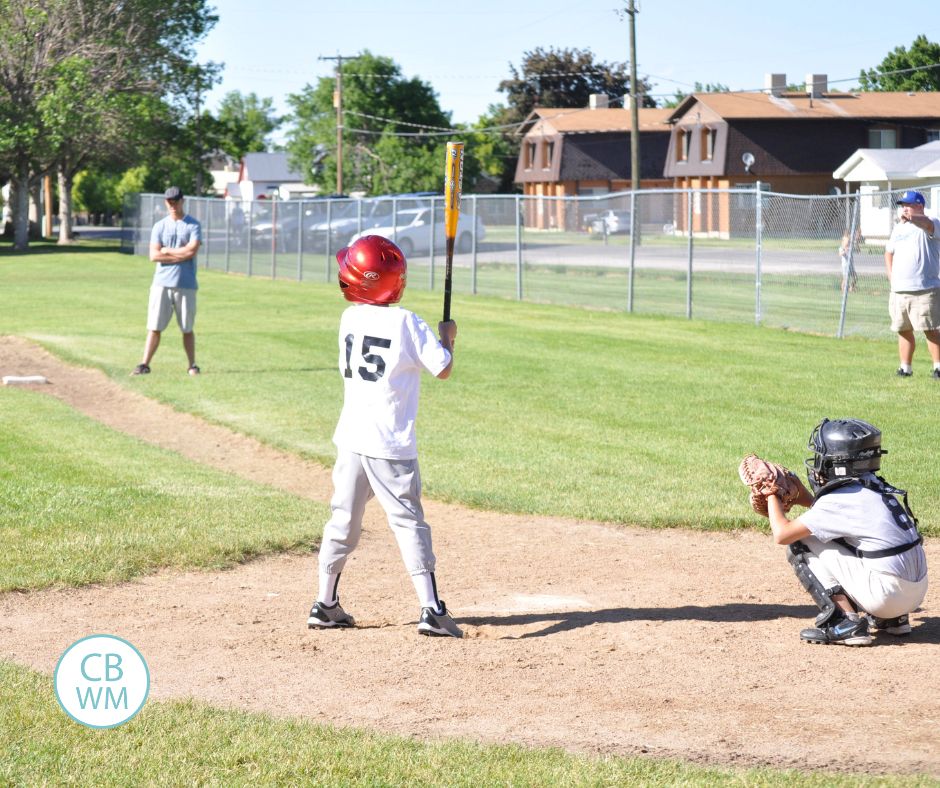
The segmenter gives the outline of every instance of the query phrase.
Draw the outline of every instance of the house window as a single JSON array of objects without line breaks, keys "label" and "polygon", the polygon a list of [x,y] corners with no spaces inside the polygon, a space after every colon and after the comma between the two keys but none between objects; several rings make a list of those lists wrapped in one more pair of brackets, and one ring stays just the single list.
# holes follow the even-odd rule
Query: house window
[{"label": "house window", "polygon": [[714,129],[704,127],[701,131],[701,153],[703,161],[711,161],[714,157],[714,146],[716,133]]},{"label": "house window", "polygon": [[554,142],[547,142],[545,145],[545,156],[544,169],[550,169],[552,165],[554,148]]},{"label": "house window", "polygon": [[535,142],[530,142],[526,144],[526,169],[532,169],[535,165],[537,147]]},{"label": "house window", "polygon": [[869,129],[869,148],[880,149],[892,149],[897,148],[897,133],[895,129]]},{"label": "house window", "polygon": [[676,161],[683,162],[688,160],[690,135],[688,131],[681,129],[677,131]]}]

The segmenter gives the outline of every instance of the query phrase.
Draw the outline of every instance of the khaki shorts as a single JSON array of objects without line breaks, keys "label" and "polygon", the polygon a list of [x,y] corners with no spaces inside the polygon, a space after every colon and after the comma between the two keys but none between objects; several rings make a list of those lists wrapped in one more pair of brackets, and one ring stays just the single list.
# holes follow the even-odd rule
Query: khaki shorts
[{"label": "khaki shorts", "polygon": [[149,300],[147,326],[148,330],[161,332],[166,329],[174,312],[181,332],[185,334],[191,333],[193,329],[196,310],[196,289],[172,288],[152,284]]},{"label": "khaki shorts", "polygon": [[891,319],[891,330],[895,332],[908,331],[929,331],[940,328],[940,289],[909,292],[890,292],[889,303],[889,312]]}]

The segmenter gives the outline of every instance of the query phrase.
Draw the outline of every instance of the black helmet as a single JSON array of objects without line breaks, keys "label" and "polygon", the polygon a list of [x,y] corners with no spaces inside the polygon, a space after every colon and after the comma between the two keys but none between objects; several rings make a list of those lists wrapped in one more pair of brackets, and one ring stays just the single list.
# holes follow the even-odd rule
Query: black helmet
[{"label": "black helmet", "polygon": [[841,419],[835,420],[823,419],[813,430],[808,446],[814,453],[814,457],[806,460],[807,476],[814,493],[824,484],[835,479],[857,477],[866,472],[877,472],[880,468],[880,456],[888,452],[881,449],[881,432],[870,423],[856,419]]}]

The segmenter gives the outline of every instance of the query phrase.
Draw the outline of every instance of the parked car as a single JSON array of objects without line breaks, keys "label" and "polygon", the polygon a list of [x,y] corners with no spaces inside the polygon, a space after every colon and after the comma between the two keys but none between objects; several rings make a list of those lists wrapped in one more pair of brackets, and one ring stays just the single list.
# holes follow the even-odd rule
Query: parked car
[{"label": "parked car", "polygon": [[[362,199],[360,209],[354,210],[345,218],[332,217],[329,226],[331,249],[335,251],[349,244],[357,234],[366,234],[367,230],[392,225],[392,214],[394,209],[398,212],[431,206],[431,197],[441,196],[433,192],[417,192]],[[317,228],[321,235],[324,239],[327,227],[325,222]]]},{"label": "parked car", "polygon": [[616,234],[621,233],[629,234],[631,230],[631,211],[606,210],[592,219],[589,232],[604,235]]},{"label": "parked car", "polygon": [[[350,242],[367,235],[379,235],[390,239],[397,243],[406,257],[414,253],[429,253],[431,244],[431,208],[426,207],[399,211],[395,222],[367,229],[353,236]],[[457,252],[466,253],[472,250],[474,234],[478,243],[485,238],[485,228],[481,219],[477,216],[475,228],[472,217],[461,213],[458,220],[455,248]],[[443,205],[435,209],[434,230],[434,243],[435,251],[444,251],[446,244]]]}]

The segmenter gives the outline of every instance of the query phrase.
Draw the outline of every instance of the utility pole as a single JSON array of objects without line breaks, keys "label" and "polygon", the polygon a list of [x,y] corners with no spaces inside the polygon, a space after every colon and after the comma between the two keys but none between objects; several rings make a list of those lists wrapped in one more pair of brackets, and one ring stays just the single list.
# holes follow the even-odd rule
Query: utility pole
[{"label": "utility pole", "polygon": [[[336,112],[337,155],[336,160],[336,194],[343,194],[343,119],[342,96],[342,64],[344,57],[338,54],[334,56],[320,56],[318,60],[333,60],[337,61],[336,74],[336,87],[334,93],[334,105]],[[351,59],[358,56],[345,56],[345,59]]]},{"label": "utility pole", "polygon": [[639,142],[639,127],[636,58],[636,34],[635,23],[637,11],[634,0],[628,0],[626,12],[630,17],[630,89],[631,111],[631,189],[636,192],[640,187]]}]

